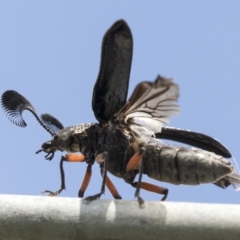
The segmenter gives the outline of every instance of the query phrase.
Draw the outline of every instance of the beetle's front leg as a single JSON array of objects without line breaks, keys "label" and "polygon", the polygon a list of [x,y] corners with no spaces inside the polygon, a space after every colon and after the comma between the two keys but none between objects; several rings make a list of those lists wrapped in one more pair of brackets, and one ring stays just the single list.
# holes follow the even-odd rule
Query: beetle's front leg
[{"label": "beetle's front leg", "polygon": [[65,176],[63,167],[63,163],[64,161],[71,162],[81,162],[85,161],[85,156],[81,154],[65,154],[67,155],[62,155],[60,162],[60,169],[61,181],[61,185],[60,189],[54,192],[49,190],[46,190],[42,192],[42,194],[49,193],[49,196],[55,196],[59,195],[62,191],[66,189],[65,184]]}]

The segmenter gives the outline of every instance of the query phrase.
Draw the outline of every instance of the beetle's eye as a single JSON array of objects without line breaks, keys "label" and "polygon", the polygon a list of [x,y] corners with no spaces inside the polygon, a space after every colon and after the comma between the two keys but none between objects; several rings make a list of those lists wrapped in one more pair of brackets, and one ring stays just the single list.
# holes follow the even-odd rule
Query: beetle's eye
[{"label": "beetle's eye", "polygon": [[53,139],[56,141],[58,140],[58,136],[56,134]]}]

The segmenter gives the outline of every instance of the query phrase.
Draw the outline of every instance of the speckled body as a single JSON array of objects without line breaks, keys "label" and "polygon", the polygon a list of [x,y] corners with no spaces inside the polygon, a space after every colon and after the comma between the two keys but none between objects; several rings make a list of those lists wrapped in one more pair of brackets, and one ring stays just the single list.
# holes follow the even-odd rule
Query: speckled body
[{"label": "speckled body", "polygon": [[[210,152],[199,149],[171,146],[167,145],[160,141],[152,138],[145,146],[141,141],[138,145],[138,138],[128,131],[126,136],[119,128],[111,127],[106,128],[104,136],[105,142],[103,142],[104,150],[109,152],[108,169],[110,172],[116,176],[121,177],[127,182],[131,182],[140,170],[140,164],[144,164],[143,169],[143,173],[148,175],[151,178],[164,182],[171,183],[177,185],[181,184],[190,185],[197,185],[205,183],[213,183],[233,172],[233,168],[230,162],[223,157]],[[141,149],[142,145],[145,149],[141,162],[134,170],[129,173],[126,172],[127,163],[137,150]]]},{"label": "speckled body", "polygon": [[[44,143],[43,145],[45,144],[49,144],[49,146],[54,147],[55,147],[59,150],[70,152],[78,152],[80,151],[79,146],[79,134],[80,134],[82,139],[87,134],[89,139],[89,136],[93,133],[91,130],[92,130],[91,126],[98,126],[98,124],[94,123],[91,123],[87,124],[77,124],[77,125],[64,128],[57,133],[55,135],[52,140],[49,141]],[[91,131],[91,134],[87,132]],[[42,148],[46,148],[45,146]]]},{"label": "speckled body", "polygon": [[[58,133],[49,144],[55,146],[64,151],[73,152],[81,152],[86,158],[87,164],[94,164],[96,156],[100,153],[107,153],[108,157],[107,170],[114,175],[123,179],[127,182],[132,182],[139,172],[141,164],[144,164],[143,169],[143,173],[154,179],[164,182],[175,184],[196,185],[204,183],[213,183],[233,172],[233,168],[231,167],[231,163],[221,156],[215,154],[204,150],[191,148],[171,146],[165,144],[161,141],[153,138],[149,138],[148,142],[144,142],[140,133],[132,130],[124,121],[108,121],[105,127],[100,127],[98,123],[81,124],[71,127],[65,128]],[[145,150],[141,161],[134,170],[127,172],[126,167],[129,161],[134,154],[141,149],[143,146]]]},{"label": "speckled body", "polygon": [[[170,146],[165,144],[159,140],[150,141],[147,144],[140,141],[141,137],[136,133],[131,132],[127,125],[122,122],[109,122],[108,126],[100,128],[98,124],[80,124],[73,127],[66,128],[59,132],[58,143],[59,147],[69,151],[80,152],[85,155],[88,163],[94,163],[96,155],[103,152],[107,152],[109,157],[108,159],[107,170],[116,176],[122,178],[127,182],[132,182],[139,171],[140,164],[144,164],[143,169],[143,173],[154,179],[164,182],[175,184],[196,185],[204,183],[212,183],[217,181],[233,171],[229,161],[220,156],[210,152],[199,149]],[[143,145],[145,148],[142,161],[134,170],[129,173],[126,172],[126,167],[128,162],[135,152],[139,150]]]},{"label": "speckled body", "polygon": [[146,174],[151,178],[161,181],[171,183],[177,185],[181,184],[190,185],[198,185],[204,183],[212,183],[217,181],[233,171],[233,169],[230,165],[230,162],[226,160],[222,157],[213,153],[209,152],[199,149],[188,148],[182,147],[176,147],[159,144],[158,146],[150,145],[146,145],[146,150],[143,156],[143,160],[144,164],[143,171]]}]

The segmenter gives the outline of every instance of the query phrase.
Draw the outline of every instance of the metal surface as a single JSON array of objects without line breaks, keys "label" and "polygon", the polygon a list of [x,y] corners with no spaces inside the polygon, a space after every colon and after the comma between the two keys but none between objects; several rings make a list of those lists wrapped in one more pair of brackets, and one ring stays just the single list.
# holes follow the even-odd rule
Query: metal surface
[{"label": "metal surface", "polygon": [[47,240],[62,239],[164,239],[172,240],[182,239],[232,239],[230,240],[239,239],[240,233],[240,205],[207,204],[163,202],[146,202],[144,209],[139,209],[137,201],[115,201],[101,200],[95,201],[89,204],[85,204],[81,199],[73,198],[60,198],[6,195],[0,195],[0,239],[22,239],[26,240],[31,239]]}]

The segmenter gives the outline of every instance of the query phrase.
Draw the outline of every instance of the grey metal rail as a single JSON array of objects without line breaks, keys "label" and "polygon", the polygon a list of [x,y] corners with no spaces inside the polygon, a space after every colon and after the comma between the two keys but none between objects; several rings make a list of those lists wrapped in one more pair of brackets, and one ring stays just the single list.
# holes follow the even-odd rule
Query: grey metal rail
[{"label": "grey metal rail", "polygon": [[97,200],[87,204],[80,199],[74,198],[22,196],[6,195],[0,195],[0,240],[20,239],[25,240],[31,239],[35,240],[42,239],[46,240],[79,239],[157,239],[177,240],[192,239],[196,240],[201,239],[240,239],[240,205],[206,204],[167,202],[146,202],[143,209],[139,208],[137,201],[125,201]]}]

